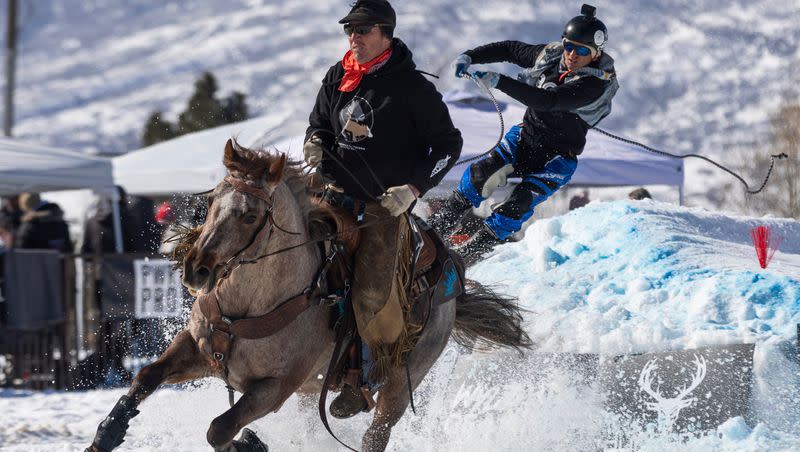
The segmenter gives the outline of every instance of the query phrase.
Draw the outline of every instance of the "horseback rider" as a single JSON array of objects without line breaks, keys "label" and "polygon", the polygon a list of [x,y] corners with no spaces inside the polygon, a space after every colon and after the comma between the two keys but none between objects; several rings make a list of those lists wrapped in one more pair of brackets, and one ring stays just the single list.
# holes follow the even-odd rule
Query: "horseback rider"
[{"label": "horseback rider", "polygon": [[[386,0],[358,0],[347,15],[339,21],[348,37],[349,49],[341,60],[328,70],[310,116],[304,147],[304,160],[321,174],[325,187],[324,199],[334,205],[346,208],[367,226],[362,229],[360,245],[354,256],[354,279],[352,287],[352,300],[358,331],[377,366],[396,362],[410,335],[404,316],[409,309],[405,288],[410,257],[411,238],[408,214],[416,199],[438,184],[460,155],[462,143],[460,131],[454,127],[445,104],[433,85],[416,69],[411,52],[401,40],[393,37],[397,15]],[[365,409],[368,403],[359,389],[346,386],[330,406],[331,415],[341,418],[350,417]]]},{"label": "horseback rider", "polygon": [[[456,232],[450,239],[455,244],[462,242],[460,250],[468,265],[519,230],[532,215],[535,207],[567,183],[577,168],[577,157],[583,150],[588,129],[594,126],[610,112],[612,99],[618,87],[612,58],[604,50],[607,40],[607,27],[595,17],[595,8],[584,4],[580,14],[567,22],[561,40],[547,44],[532,45],[517,41],[495,42],[464,52],[453,63],[456,77],[468,76],[469,65],[507,61],[525,68],[516,80],[495,72],[476,71],[472,75],[487,88],[496,88],[528,106],[522,123],[511,128],[500,144],[487,155],[467,168],[454,192],[430,218],[429,223],[445,238]],[[490,216],[481,222],[467,215],[471,207],[477,207],[490,196],[495,189],[506,184],[506,178],[512,175],[522,179],[505,201],[494,208]]]}]

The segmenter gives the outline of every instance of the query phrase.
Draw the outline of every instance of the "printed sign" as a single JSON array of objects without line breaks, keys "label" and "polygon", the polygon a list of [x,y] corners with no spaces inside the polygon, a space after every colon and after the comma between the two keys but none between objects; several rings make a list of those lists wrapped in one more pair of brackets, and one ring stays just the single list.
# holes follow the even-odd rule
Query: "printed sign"
[{"label": "printed sign", "polygon": [[734,344],[725,346],[706,347],[697,349],[622,356],[606,360],[600,368],[600,376],[607,393],[606,404],[608,409],[617,414],[624,420],[644,426],[650,425],[657,434],[663,435],[688,433],[714,429],[728,419],[741,415],[746,421],[750,419],[749,406],[752,383],[753,355],[754,346],[750,344]]},{"label": "printed sign", "polygon": [[134,261],[135,293],[135,318],[157,318],[180,317],[182,305],[181,301],[182,289],[180,272],[172,268],[172,262],[168,260],[138,259]]}]

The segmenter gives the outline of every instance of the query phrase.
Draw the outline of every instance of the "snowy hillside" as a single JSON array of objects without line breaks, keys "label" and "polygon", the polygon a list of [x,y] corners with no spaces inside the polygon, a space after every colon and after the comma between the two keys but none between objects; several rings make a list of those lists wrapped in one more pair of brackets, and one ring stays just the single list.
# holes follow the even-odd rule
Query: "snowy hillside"
[{"label": "snowy hillside", "polygon": [[[523,241],[504,245],[469,272],[469,276],[519,297],[529,312],[525,323],[538,348],[522,358],[511,352],[465,354],[451,345],[415,394],[419,415],[408,413],[395,430],[388,450],[497,451],[571,451],[598,450],[608,446],[608,435],[635,437],[642,450],[717,450],[736,451],[797,450],[800,446],[800,366],[795,359],[795,329],[800,317],[800,222],[776,219],[735,217],[654,202],[592,203],[565,216],[535,222]],[[681,443],[673,437],[615,427],[614,419],[603,409],[603,386],[586,383],[563,362],[563,353],[594,352],[608,357],[622,353],[688,348],[746,342],[755,344],[752,412],[757,425],[749,428],[741,418],[730,419],[713,434]],[[83,448],[123,390],[65,393],[0,392],[0,449],[7,451],[69,451]],[[206,450],[205,433],[209,422],[228,407],[222,383],[209,380],[197,386],[159,391],[141,407],[142,413],[131,422],[128,439],[120,450]],[[316,418],[316,401],[291,398],[279,412],[250,425],[275,450],[340,450]],[[786,239],[766,271],[758,267],[748,231],[755,225],[765,225]],[[331,422],[335,432],[354,445],[371,417],[362,415],[350,420]]]},{"label": "snowy hillside", "polygon": [[[138,148],[141,127],[151,111],[162,109],[171,120],[184,108],[195,78],[207,69],[219,78],[221,95],[235,89],[247,93],[252,115],[271,115],[275,141],[302,132],[322,75],[344,53],[346,41],[336,21],[347,12],[347,0],[296,1],[240,0],[225,1],[191,0],[168,2],[153,0],[109,1],[56,0],[21,2],[15,136],[36,142],[103,153],[118,153]],[[800,3],[775,0],[720,0],[604,1],[594,2],[610,33],[608,52],[616,59],[621,86],[612,115],[601,124],[605,128],[674,152],[725,156],[735,145],[764,138],[767,116],[776,109],[784,92],[798,76],[792,72],[800,55]],[[413,50],[419,68],[440,74],[439,89],[464,88],[467,82],[453,79],[444,68],[461,51],[489,41],[509,39],[540,43],[559,38],[564,22],[578,13],[581,2],[527,1],[437,0],[410,2],[394,1],[400,21],[396,32]],[[688,184],[689,201],[700,201],[695,195],[706,190],[705,177],[696,177],[704,166],[690,162]],[[516,74],[509,65],[503,69]]]}]

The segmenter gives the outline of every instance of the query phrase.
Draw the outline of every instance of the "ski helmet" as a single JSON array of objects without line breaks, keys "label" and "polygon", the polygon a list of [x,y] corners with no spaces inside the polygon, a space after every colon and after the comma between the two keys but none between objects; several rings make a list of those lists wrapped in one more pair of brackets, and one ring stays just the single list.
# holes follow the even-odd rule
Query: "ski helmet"
[{"label": "ski helmet", "polygon": [[596,7],[584,3],[581,9],[581,15],[574,17],[566,24],[562,37],[568,40],[583,44],[593,49],[598,53],[602,52],[607,41],[607,28],[600,20],[596,18]]}]

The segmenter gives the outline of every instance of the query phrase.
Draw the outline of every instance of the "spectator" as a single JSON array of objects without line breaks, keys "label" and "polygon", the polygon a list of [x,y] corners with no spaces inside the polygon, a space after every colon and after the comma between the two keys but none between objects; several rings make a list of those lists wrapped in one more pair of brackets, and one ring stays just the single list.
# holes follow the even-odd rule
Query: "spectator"
[{"label": "spectator", "polygon": [[177,222],[177,218],[174,210],[169,202],[165,201],[158,208],[155,215],[155,219],[162,231],[158,252],[163,255],[170,255],[174,249],[175,243],[174,239],[182,228],[182,225]]},{"label": "spectator", "polygon": [[155,217],[156,222],[163,227],[163,226],[167,226],[175,221],[176,217],[173,209],[171,205],[168,201],[164,201],[159,207],[156,212]]},{"label": "spectator", "polygon": [[[124,252],[153,252],[157,247],[158,235],[153,232],[154,226],[152,219],[152,202],[128,196],[122,187],[117,187],[119,195],[119,208]],[[113,212],[110,200],[106,198],[98,201],[93,215],[86,221],[83,244],[80,251],[85,254],[108,253],[115,253],[115,244]]]},{"label": "spectator", "polygon": [[19,203],[23,213],[21,221],[21,225],[15,238],[15,247],[26,249],[53,249],[63,252],[73,252],[73,246],[69,235],[68,226],[63,217],[63,211],[57,204],[41,200],[38,193],[23,193],[19,198]]},{"label": "spectator", "polygon": [[4,199],[0,208],[0,215],[4,216],[10,223],[8,226],[8,231],[13,235],[20,228],[22,213],[19,207],[19,196],[13,196]]},{"label": "spectator", "polygon": [[630,192],[628,196],[630,200],[635,200],[652,199],[651,195],[647,189],[640,187]]},{"label": "spectator", "polygon": [[13,244],[13,227],[12,220],[6,215],[2,212],[0,212],[0,254],[4,251],[11,248]]},{"label": "spectator", "polygon": [[581,194],[573,196],[570,200],[569,205],[569,209],[570,211],[587,205],[590,201],[587,190],[583,190]]}]

